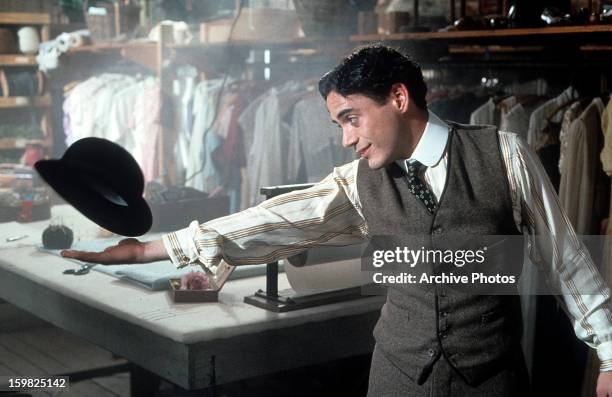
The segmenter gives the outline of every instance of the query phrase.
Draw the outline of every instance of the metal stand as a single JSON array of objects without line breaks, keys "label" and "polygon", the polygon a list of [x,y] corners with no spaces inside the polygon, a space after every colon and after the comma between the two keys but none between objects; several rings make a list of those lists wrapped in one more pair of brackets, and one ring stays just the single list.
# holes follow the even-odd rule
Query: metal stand
[{"label": "metal stand", "polygon": [[[316,294],[300,295],[291,289],[278,292],[278,261],[266,264],[266,292],[260,289],[253,294],[244,298],[244,302],[269,311],[278,312],[284,312],[338,302],[368,297],[361,294],[361,287],[356,287],[345,289],[324,292]],[[265,195],[267,199],[295,190],[300,190],[312,187],[314,184],[300,184],[296,185],[287,185],[261,188],[260,193]]]}]

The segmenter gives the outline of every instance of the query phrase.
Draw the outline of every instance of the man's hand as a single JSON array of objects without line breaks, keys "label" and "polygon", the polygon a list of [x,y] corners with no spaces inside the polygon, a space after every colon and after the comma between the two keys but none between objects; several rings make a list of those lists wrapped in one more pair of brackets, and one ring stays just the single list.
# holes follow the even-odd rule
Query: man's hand
[{"label": "man's hand", "polygon": [[612,397],[612,371],[606,371],[604,372],[600,372],[598,378],[596,392],[598,397]]},{"label": "man's hand", "polygon": [[129,238],[120,241],[117,245],[108,247],[103,252],[93,252],[70,250],[65,250],[61,252],[62,257],[77,259],[87,262],[105,264],[127,264],[146,263],[169,258],[163,245],[162,240],[158,240],[144,243],[134,238]]}]

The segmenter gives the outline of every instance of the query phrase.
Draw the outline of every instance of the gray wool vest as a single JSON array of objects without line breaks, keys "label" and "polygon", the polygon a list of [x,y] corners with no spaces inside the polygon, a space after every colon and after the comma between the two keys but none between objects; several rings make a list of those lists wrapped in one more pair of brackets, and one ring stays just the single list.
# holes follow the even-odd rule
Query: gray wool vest
[{"label": "gray wool vest", "polygon": [[[373,333],[379,349],[405,374],[421,384],[425,382],[437,360],[443,357],[469,384],[477,385],[510,365],[520,347],[521,320],[519,296],[475,295],[437,285],[429,290],[389,284],[387,288],[387,299]],[[408,191],[403,170],[394,163],[382,169],[372,171],[365,161],[360,161],[357,176],[357,188],[370,235],[427,235],[427,245],[435,247],[445,233],[468,235],[520,235],[513,217],[511,197],[504,163],[501,156],[497,129],[490,126],[470,126],[451,123],[448,146],[448,167],[446,184],[435,213],[429,214],[422,203]]]}]

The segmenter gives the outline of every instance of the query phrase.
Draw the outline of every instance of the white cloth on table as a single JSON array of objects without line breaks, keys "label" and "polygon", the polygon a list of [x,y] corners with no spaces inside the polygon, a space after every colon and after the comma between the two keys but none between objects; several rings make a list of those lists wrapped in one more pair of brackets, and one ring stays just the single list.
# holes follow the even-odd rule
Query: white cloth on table
[{"label": "white cloth on table", "polygon": [[[154,291],[165,290],[169,289],[169,280],[172,278],[179,278],[183,275],[193,271],[202,271],[201,266],[189,266],[178,269],[169,261],[165,260],[144,264],[95,265],[90,269],[107,274]],[[101,251],[109,246],[117,243],[119,239],[98,239],[100,240],[80,241],[73,245],[72,249],[90,251]],[[246,266],[242,269],[236,269],[230,276],[230,280],[263,275],[266,274],[266,265],[252,265]],[[39,245],[38,249],[43,252],[59,256],[60,250],[48,250]],[[67,259],[84,266],[86,262],[71,259]],[[285,271],[282,262],[279,266],[279,271]],[[88,275],[82,275],[74,277],[85,277]]]}]

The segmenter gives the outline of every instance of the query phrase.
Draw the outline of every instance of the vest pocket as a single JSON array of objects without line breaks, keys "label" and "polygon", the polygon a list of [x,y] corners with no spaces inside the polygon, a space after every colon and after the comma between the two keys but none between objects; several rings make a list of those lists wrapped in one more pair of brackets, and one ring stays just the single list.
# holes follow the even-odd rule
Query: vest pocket
[{"label": "vest pocket", "polygon": [[495,309],[486,313],[481,316],[481,325],[485,325],[490,323],[498,319],[503,317],[506,313],[506,311],[504,307],[500,307],[500,308]]}]

